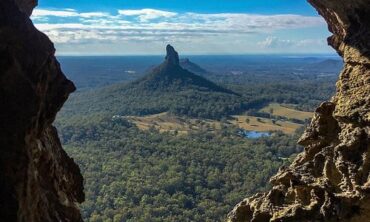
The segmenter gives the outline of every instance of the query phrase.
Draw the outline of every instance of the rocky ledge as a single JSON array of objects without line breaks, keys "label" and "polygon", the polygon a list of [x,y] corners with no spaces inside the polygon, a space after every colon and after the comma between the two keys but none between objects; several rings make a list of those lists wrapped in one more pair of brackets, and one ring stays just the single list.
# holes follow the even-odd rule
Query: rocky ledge
[{"label": "rocky ledge", "polygon": [[0,145],[0,221],[40,222],[63,221],[75,222],[82,221],[80,213],[76,205],[84,200],[83,181],[79,168],[62,148],[56,130],[52,125],[56,115],[70,93],[75,90],[73,83],[64,76],[54,55],[55,49],[48,37],[37,30],[33,25],[29,17],[33,9],[37,4],[37,0],[0,0],[0,7]]},{"label": "rocky ledge", "polygon": [[241,202],[228,215],[228,222],[238,222],[251,221],[255,222],[276,221],[282,222],[289,221],[344,221],[359,222],[370,221],[370,179],[369,175],[370,165],[370,24],[370,0],[308,0],[326,20],[333,35],[328,38],[328,42],[343,58],[345,63],[344,68],[337,83],[337,92],[330,102],[325,102],[317,109],[312,122],[298,142],[305,147],[304,152],[300,154],[290,166],[282,169],[271,179],[272,189],[265,193],[260,193]]}]

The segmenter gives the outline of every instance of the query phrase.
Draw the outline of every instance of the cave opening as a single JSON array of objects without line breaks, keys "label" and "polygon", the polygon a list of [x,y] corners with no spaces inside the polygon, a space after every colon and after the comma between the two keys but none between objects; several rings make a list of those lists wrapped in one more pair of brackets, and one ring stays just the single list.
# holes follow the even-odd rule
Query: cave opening
[{"label": "cave opening", "polygon": [[[53,7],[43,7],[53,3],[45,0],[31,13],[37,2],[32,0],[3,0],[0,4],[0,52],[2,108],[0,130],[2,153],[0,161],[2,201],[1,218],[7,221],[218,221],[278,221],[326,220],[365,221],[369,218],[367,189],[368,159],[369,88],[368,83],[369,52],[368,5],[365,0],[357,0],[349,4],[345,1],[309,1],[326,20],[333,35],[327,41],[344,59],[344,66],[341,60],[321,54],[282,54],[281,50],[296,51],[298,47],[320,52],[326,47],[310,38],[328,34],[322,19],[293,4],[294,14],[279,8],[277,12],[263,11],[257,2],[255,8],[262,11],[242,11],[238,1],[233,10],[225,6],[209,11],[195,10],[193,4],[184,4],[193,10],[164,7],[117,8],[113,11],[96,3],[98,10],[92,10],[93,4],[82,1],[73,8],[62,2]],[[270,50],[268,54],[260,54],[258,50]],[[49,37],[56,43],[57,55]],[[271,186],[266,183],[272,175]],[[129,55],[119,54],[126,49]],[[336,92],[332,86],[338,81]],[[64,71],[75,85],[64,76]],[[343,68],[338,80],[336,74]],[[237,204],[245,196],[251,196]],[[29,18],[30,14],[37,31]],[[309,124],[302,137],[303,129]]]}]

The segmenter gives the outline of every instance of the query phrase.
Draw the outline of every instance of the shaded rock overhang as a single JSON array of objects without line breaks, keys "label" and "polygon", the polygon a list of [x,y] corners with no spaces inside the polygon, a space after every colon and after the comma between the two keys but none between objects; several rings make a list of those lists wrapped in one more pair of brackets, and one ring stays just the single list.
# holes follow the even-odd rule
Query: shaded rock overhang
[{"label": "shaded rock overhang", "polygon": [[69,94],[75,90],[74,84],[65,77],[55,56],[54,46],[47,36],[36,29],[29,17],[37,4],[36,0],[0,0],[0,7],[0,160],[0,221],[9,222],[15,221],[28,222],[64,221],[77,222],[82,220],[77,204],[84,201],[83,180],[79,168],[71,158],[63,150],[56,130],[52,125],[56,115],[66,100]]}]

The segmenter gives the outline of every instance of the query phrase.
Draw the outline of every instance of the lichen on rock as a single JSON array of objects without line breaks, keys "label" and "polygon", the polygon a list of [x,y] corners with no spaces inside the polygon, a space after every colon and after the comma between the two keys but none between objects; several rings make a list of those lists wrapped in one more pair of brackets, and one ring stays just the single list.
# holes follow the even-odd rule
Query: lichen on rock
[{"label": "lichen on rock", "polygon": [[276,221],[282,222],[289,221],[344,221],[359,222],[370,221],[370,97],[370,0],[308,0],[326,20],[333,35],[328,38],[328,43],[343,57],[345,64],[337,83],[337,92],[330,102],[324,102],[317,109],[310,125],[298,142],[305,147],[304,152],[298,155],[294,162],[288,167],[282,168],[270,181],[273,186],[270,191],[257,194],[240,202],[228,215],[228,222],[242,222],[251,221],[255,222]]}]

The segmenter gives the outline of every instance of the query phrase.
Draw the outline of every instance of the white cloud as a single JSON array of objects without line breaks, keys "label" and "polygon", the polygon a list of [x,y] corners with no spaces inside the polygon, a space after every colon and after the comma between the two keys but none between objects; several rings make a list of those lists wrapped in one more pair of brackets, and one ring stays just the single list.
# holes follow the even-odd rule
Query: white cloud
[{"label": "white cloud", "polygon": [[161,29],[202,30],[210,32],[230,32],[239,33],[262,32],[269,32],[279,30],[321,26],[325,24],[322,18],[318,17],[295,15],[262,15],[252,14],[230,13],[207,14],[193,13],[179,13],[152,9],[130,10],[118,10],[118,13],[114,15],[104,12],[85,12],[81,13],[75,10],[68,9],[62,10],[55,10],[35,9],[32,17],[36,23],[42,23],[39,19],[45,18],[49,21],[53,20],[53,23],[63,24],[66,17],[73,18],[85,25],[90,26],[89,28],[97,22],[101,24],[109,24],[112,26],[125,23],[134,23],[136,28]]},{"label": "white cloud", "polygon": [[76,11],[72,9],[60,10],[53,10],[39,9],[35,9],[32,14],[32,18],[43,17],[47,16],[64,17],[75,17],[79,15]]},{"label": "white cloud", "polygon": [[83,18],[87,18],[100,17],[110,17],[110,14],[102,12],[89,12],[87,13],[80,13],[79,16]]},{"label": "white cloud", "polygon": [[35,25],[39,30],[44,31],[54,30],[54,31],[58,32],[58,29],[82,29],[86,28],[86,26],[80,23],[65,23],[57,24],[43,23],[41,24],[37,24]]},{"label": "white cloud", "polygon": [[141,9],[139,10],[118,10],[118,12],[120,15],[127,16],[137,16],[141,22],[147,22],[154,19],[163,18],[168,18],[173,17],[177,15],[177,13],[173,12],[159,10],[151,9]]},{"label": "white cloud", "polygon": [[326,46],[328,45],[326,39],[305,39],[303,40],[299,40],[296,45],[300,47],[304,47],[321,46]]},{"label": "white cloud", "polygon": [[270,36],[265,39],[264,40],[257,43],[260,47],[267,49],[286,49],[299,47],[303,47],[322,46],[326,45],[325,40],[317,39],[308,39],[294,40],[282,39],[274,36]]},{"label": "white cloud", "polygon": [[[215,48],[227,40],[229,44],[232,43],[245,44],[244,40],[249,36],[266,36],[277,32],[314,27],[326,28],[325,22],[321,17],[296,15],[287,14],[283,15],[266,15],[235,13],[216,13],[210,14],[186,12],[182,13],[152,9],[128,10],[119,10],[115,13],[110,13],[97,11],[89,12],[82,12],[72,9],[53,10],[37,9],[33,13],[32,17],[37,28],[44,32],[57,44],[105,44],[118,45],[124,42],[142,42],[142,44],[158,44],[164,42],[181,42],[189,44],[196,43],[200,45],[206,44]],[[315,43],[316,40],[309,39],[298,41],[280,39],[275,37],[269,37],[261,41],[261,37],[254,41],[254,47],[265,49],[295,47],[304,47]]]},{"label": "white cloud", "polygon": [[264,40],[257,43],[260,46],[264,48],[274,48],[289,47],[293,46],[295,43],[295,42],[291,40],[287,40],[276,38],[278,37],[269,36]]},{"label": "white cloud", "polygon": [[102,17],[110,17],[110,15],[109,13],[101,12],[92,12],[80,13],[73,9],[54,10],[40,9],[35,9],[32,14],[32,16],[31,18],[35,20],[40,19],[46,17],[57,17],[66,18],[70,17],[83,18]]}]

